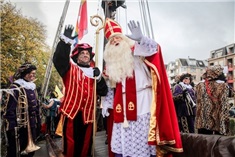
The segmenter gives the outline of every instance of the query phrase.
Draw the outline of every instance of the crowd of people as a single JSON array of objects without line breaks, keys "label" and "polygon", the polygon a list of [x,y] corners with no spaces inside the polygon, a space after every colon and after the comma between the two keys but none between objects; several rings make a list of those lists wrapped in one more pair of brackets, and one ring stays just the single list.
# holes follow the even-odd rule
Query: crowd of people
[{"label": "crowd of people", "polygon": [[[36,86],[34,82],[37,68],[32,63],[24,63],[19,67],[14,75],[14,81],[10,87],[13,92],[8,95],[3,116],[8,143],[7,152],[7,157],[22,156],[32,157],[39,148],[35,143],[42,130],[40,107],[44,108],[46,126],[45,133],[54,137],[57,135],[62,136],[63,152],[64,157],[85,157],[92,156],[93,141],[92,136],[97,129],[93,126],[97,100],[100,105],[96,117],[105,127],[107,138],[104,142],[108,145],[109,157],[144,157],[169,156],[173,153],[183,152],[182,143],[180,133],[191,133],[208,134],[229,135],[229,110],[231,106],[228,102],[229,88],[221,66],[208,67],[202,77],[202,81],[195,85],[191,74],[186,73],[176,77],[176,81],[172,89],[170,88],[164,64],[160,45],[155,41],[143,35],[139,22],[130,21],[128,25],[131,35],[123,35],[121,26],[115,21],[111,19],[105,19],[105,36],[107,40],[104,51],[104,69],[100,69],[92,64],[94,55],[92,46],[87,43],[80,43],[73,46],[74,42],[72,34],[74,29],[72,25],[66,26],[54,53],[53,60],[54,66],[61,77],[65,88],[62,102],[58,99],[58,95],[55,91],[51,91],[48,101],[39,102]],[[32,147],[28,149],[29,143],[33,143]]]},{"label": "crowd of people", "polygon": [[179,81],[173,86],[172,91],[176,111],[181,132],[184,133],[214,134],[221,135],[230,135],[229,128],[229,116],[230,108],[234,105],[229,103],[228,98],[231,97],[231,93],[233,93],[226,82],[226,78],[223,72],[223,68],[219,65],[215,65],[207,68],[205,73],[202,76],[202,80],[198,84],[194,86],[193,79],[191,74],[187,73],[181,75]]}]

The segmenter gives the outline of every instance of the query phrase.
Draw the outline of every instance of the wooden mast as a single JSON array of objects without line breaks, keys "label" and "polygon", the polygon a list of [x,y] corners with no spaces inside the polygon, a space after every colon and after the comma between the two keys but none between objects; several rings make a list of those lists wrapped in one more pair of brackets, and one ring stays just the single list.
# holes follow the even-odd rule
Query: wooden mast
[{"label": "wooden mast", "polygon": [[43,97],[46,97],[48,88],[51,75],[52,69],[52,63],[53,63],[52,61],[53,57],[56,47],[57,43],[59,42],[59,38],[58,38],[60,34],[63,27],[63,26],[67,12],[69,6],[70,0],[66,0],[63,10],[62,15],[61,17],[58,25],[56,34],[54,40],[52,48],[52,52],[48,61],[48,62],[45,75],[44,78],[43,84],[42,85],[41,92],[43,95]]}]

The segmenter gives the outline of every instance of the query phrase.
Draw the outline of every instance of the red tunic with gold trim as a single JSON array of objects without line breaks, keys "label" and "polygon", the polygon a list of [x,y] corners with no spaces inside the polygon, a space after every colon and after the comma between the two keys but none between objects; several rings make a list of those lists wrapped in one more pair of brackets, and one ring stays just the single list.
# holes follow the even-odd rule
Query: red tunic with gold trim
[{"label": "red tunic with gold trim", "polygon": [[65,89],[65,93],[64,100],[62,104],[61,109],[62,113],[66,115],[68,118],[73,119],[76,115],[78,111],[82,111],[83,115],[83,119],[84,123],[94,122],[93,121],[93,98],[94,100],[93,91],[94,79],[92,78],[87,77],[82,70],[78,66],[71,63],[70,62],[70,66],[71,66],[69,70],[63,78],[63,81],[66,88]]}]

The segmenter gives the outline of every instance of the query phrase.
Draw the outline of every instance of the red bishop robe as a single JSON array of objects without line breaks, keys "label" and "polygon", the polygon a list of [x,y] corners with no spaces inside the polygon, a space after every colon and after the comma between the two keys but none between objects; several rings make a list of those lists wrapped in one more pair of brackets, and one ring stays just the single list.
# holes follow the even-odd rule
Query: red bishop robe
[{"label": "red bishop robe", "polygon": [[[158,44],[158,51],[156,54],[149,57],[146,57],[145,62],[150,68],[151,70],[152,83],[153,97],[151,108],[151,115],[148,142],[151,145],[157,145],[157,154],[171,151],[172,152],[183,152],[182,144],[178,124],[177,118],[170,88],[165,68],[161,51],[161,48]],[[168,154],[164,156],[172,156],[168,152]]]},{"label": "red bishop robe", "polygon": [[[171,153],[165,154],[164,156],[164,152],[183,152],[182,144],[181,139],[180,133],[178,125],[178,122],[172,97],[168,80],[166,73],[165,66],[163,60],[161,50],[161,48],[158,44],[158,52],[150,57],[146,57],[144,61],[149,68],[150,68],[152,80],[153,100],[152,99],[151,112],[150,125],[148,141],[150,145],[157,145],[157,156],[171,157]],[[112,127],[112,122],[108,129],[108,136],[111,137]],[[108,119],[110,119],[113,123],[113,112],[109,111],[111,114]],[[109,146],[109,156],[115,156],[111,151]],[[111,140],[109,137],[109,144]],[[123,121],[123,119],[120,120]]]}]

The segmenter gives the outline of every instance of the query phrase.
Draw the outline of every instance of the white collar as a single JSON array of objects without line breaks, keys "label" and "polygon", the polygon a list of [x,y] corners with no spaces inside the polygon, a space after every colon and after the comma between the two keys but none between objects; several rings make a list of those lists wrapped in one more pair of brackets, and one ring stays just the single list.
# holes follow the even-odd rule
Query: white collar
[{"label": "white collar", "polygon": [[92,67],[83,67],[77,66],[83,71],[84,75],[85,75],[90,78],[94,78],[93,75],[94,75],[93,72],[94,71]]},{"label": "white collar", "polygon": [[14,83],[16,83],[22,86],[23,88],[28,89],[35,90],[36,88],[36,87],[35,83],[31,82],[27,82],[23,79],[17,79],[19,80],[15,80]]},{"label": "white collar", "polygon": [[185,84],[182,82],[179,83],[183,88],[187,88],[192,89],[192,87],[189,83],[189,85]]}]

